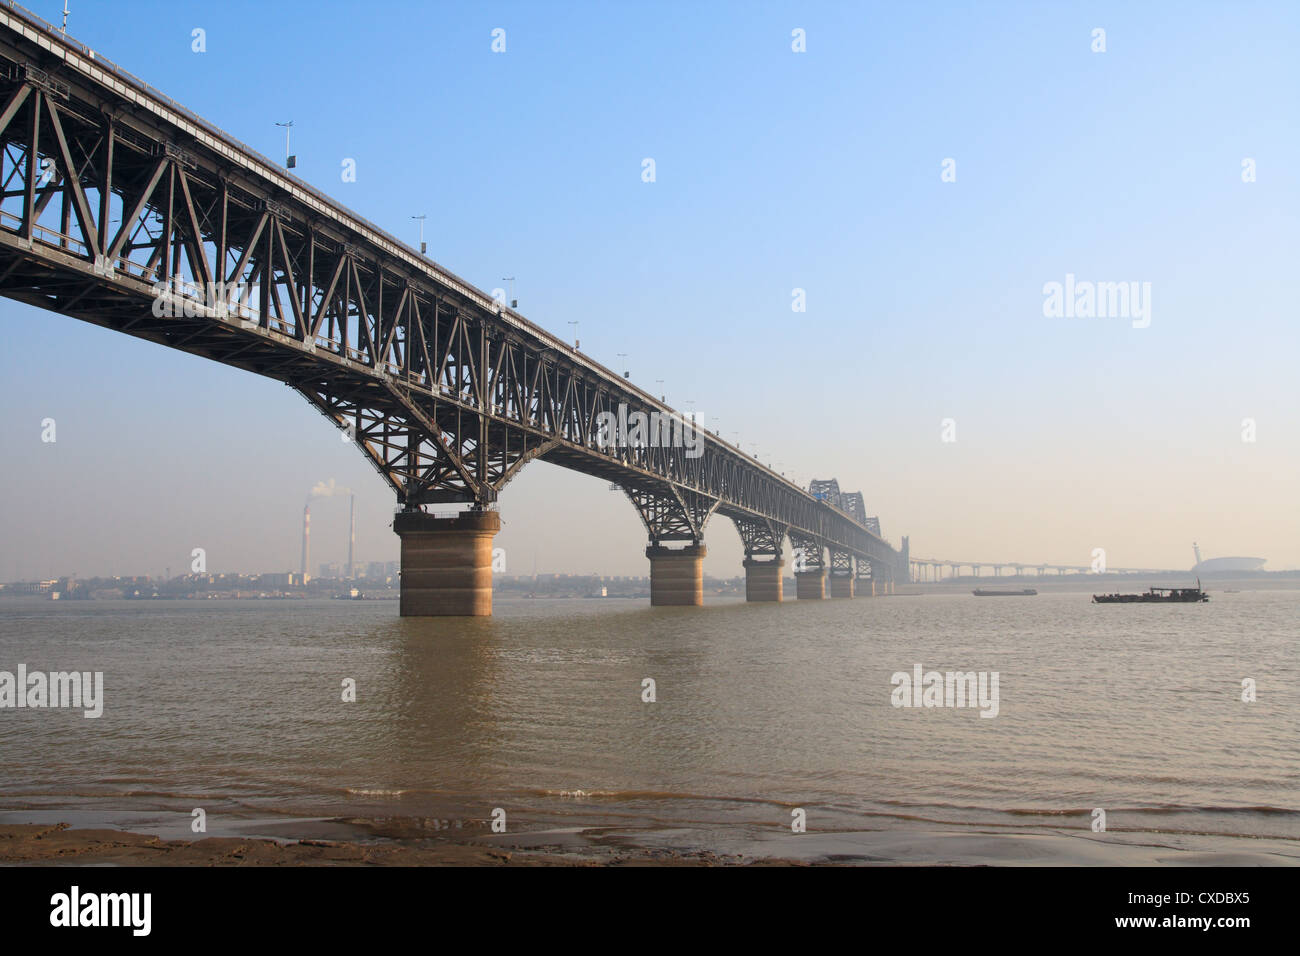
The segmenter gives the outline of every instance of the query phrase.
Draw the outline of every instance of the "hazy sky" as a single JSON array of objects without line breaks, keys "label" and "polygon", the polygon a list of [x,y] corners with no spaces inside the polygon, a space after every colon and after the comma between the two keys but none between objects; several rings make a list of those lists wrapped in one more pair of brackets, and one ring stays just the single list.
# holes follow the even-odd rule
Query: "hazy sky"
[{"label": "hazy sky", "polygon": [[[576,320],[583,350],[613,368],[627,359],[634,381],[712,424],[801,483],[827,476],[864,495],[890,541],[910,533],[913,556],[1086,564],[1099,546],[1112,566],[1191,567],[1193,539],[1206,555],[1261,555],[1272,569],[1299,566],[1300,146],[1300,4],[602,3],[74,3],[68,32],[270,157],[284,152],[282,121],[292,119],[299,176],[411,243],[424,212],[430,256],[487,291],[514,274],[522,313],[565,338]],[[0,298],[0,577],[185,571],[192,547],[205,547],[210,571],[296,569],[303,499],[321,479],[358,490],[357,560],[395,560],[391,493],[358,451],[287,386]],[[603,482],[534,462],[505,491],[501,503],[507,570],[646,574],[645,533],[631,505]],[[1149,283],[1149,320],[1045,316],[1045,284],[1078,281]],[[346,499],[313,506],[313,564],[346,557]],[[706,573],[741,574],[739,538],[727,519],[708,525]],[[61,0],[30,0],[31,9],[57,23]],[[57,420],[57,443],[40,442],[44,417]],[[207,53],[191,52],[193,28],[206,29]],[[492,29],[506,30],[506,53],[491,52]],[[356,160],[357,182],[340,181],[344,159]],[[793,289],[806,290],[807,312],[791,311]],[[656,182],[642,182],[642,159],[655,159]],[[794,29],[806,31],[806,53],[791,51]],[[1105,29],[1105,52],[1093,52],[1095,27]],[[1243,419],[1255,421],[1255,442],[1243,441]]]}]

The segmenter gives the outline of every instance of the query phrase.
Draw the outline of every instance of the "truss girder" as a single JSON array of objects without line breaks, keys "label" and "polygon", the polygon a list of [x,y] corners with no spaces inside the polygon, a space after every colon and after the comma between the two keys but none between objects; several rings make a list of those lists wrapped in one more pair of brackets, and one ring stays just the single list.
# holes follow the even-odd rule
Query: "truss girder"
[{"label": "truss girder", "polygon": [[745,556],[749,558],[761,556],[781,557],[783,553],[783,542],[789,528],[779,522],[764,518],[738,518],[733,521],[742,540]]},{"label": "truss girder", "polygon": [[854,573],[852,553],[834,548],[830,548],[830,564],[829,569],[832,576],[852,577]]},{"label": "truss girder", "polygon": [[794,571],[819,571],[826,569],[825,554],[826,547],[825,540],[818,536],[808,534],[794,530],[789,533],[793,556],[792,566]]},{"label": "truss girder", "polygon": [[659,488],[623,488],[637,510],[647,530],[650,543],[656,545],[671,541],[682,541],[698,544],[702,543],[705,525],[719,505],[719,500],[692,490],[665,484]]}]

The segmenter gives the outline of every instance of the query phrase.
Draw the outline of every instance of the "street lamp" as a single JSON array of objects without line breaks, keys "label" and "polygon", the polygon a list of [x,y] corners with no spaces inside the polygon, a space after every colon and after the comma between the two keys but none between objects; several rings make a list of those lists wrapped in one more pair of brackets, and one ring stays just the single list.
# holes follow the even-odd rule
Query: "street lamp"
[{"label": "street lamp", "polygon": [[655,383],[661,386],[661,402],[666,403],[666,394],[662,387],[664,384],[664,380],[658,379]]},{"label": "street lamp", "polygon": [[624,374],[625,379],[630,379],[630,372],[627,368],[626,358],[627,359],[629,353],[617,353],[620,358],[624,359],[623,365],[625,369],[623,374]]},{"label": "street lamp", "polygon": [[427,246],[424,239],[424,223],[428,215],[426,214],[412,216],[411,218],[419,220],[420,224],[419,230],[420,242],[420,252],[422,255],[426,254]]},{"label": "street lamp", "polygon": [[517,309],[518,305],[517,299],[515,297],[515,286],[514,288],[515,277],[511,276],[512,277],[503,277],[502,281],[509,282],[510,284],[510,307],[513,309]]},{"label": "street lamp", "polygon": [[576,320],[572,320],[567,323],[568,324],[575,326],[574,331],[575,341],[574,348],[575,350],[580,347],[580,343],[578,339],[577,334],[579,322]]},{"label": "street lamp", "polygon": [[284,123],[276,122],[275,125],[286,128],[286,150],[285,148],[286,159],[285,164],[287,169],[291,169],[296,167],[296,156],[290,154],[290,130],[294,123],[292,120]]}]

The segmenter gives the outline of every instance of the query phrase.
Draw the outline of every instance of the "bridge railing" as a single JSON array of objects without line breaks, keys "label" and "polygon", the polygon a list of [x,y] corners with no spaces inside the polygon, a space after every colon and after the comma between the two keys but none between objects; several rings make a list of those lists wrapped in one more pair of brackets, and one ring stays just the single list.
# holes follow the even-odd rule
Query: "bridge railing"
[{"label": "bridge railing", "polygon": [[[83,257],[87,256],[89,251],[84,242],[72,236],[37,223],[33,227],[33,238],[53,247],[73,250]],[[4,210],[0,210],[0,225],[7,227],[12,223],[11,232],[20,233],[24,225],[24,218]]]}]

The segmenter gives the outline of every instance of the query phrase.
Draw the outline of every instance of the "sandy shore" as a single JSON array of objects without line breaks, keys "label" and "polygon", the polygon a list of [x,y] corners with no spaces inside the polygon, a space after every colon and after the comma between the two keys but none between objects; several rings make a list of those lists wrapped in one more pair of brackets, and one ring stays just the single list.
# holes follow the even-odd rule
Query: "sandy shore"
[{"label": "sandy shore", "polygon": [[1108,834],[996,832],[977,830],[879,830],[829,833],[747,835],[710,840],[704,831],[595,829],[539,831],[497,835],[469,833],[432,837],[398,821],[320,820],[318,833],[344,836],[330,839],[312,834],[296,840],[246,834],[185,840],[125,830],[36,823],[0,824],[0,865],[329,866],[752,866],[894,865],[990,866],[1300,866],[1300,850],[1293,841],[1168,834]]},{"label": "sandy shore", "polygon": [[783,860],[746,860],[720,857],[708,851],[690,852],[651,848],[611,849],[600,852],[566,852],[561,846],[546,850],[511,850],[472,843],[429,840],[373,843],[310,839],[289,842],[263,838],[214,837],[192,841],[166,840],[152,835],[105,829],[73,829],[63,823],[55,825],[29,824],[0,825],[0,865],[237,866],[688,866],[800,864]]}]

